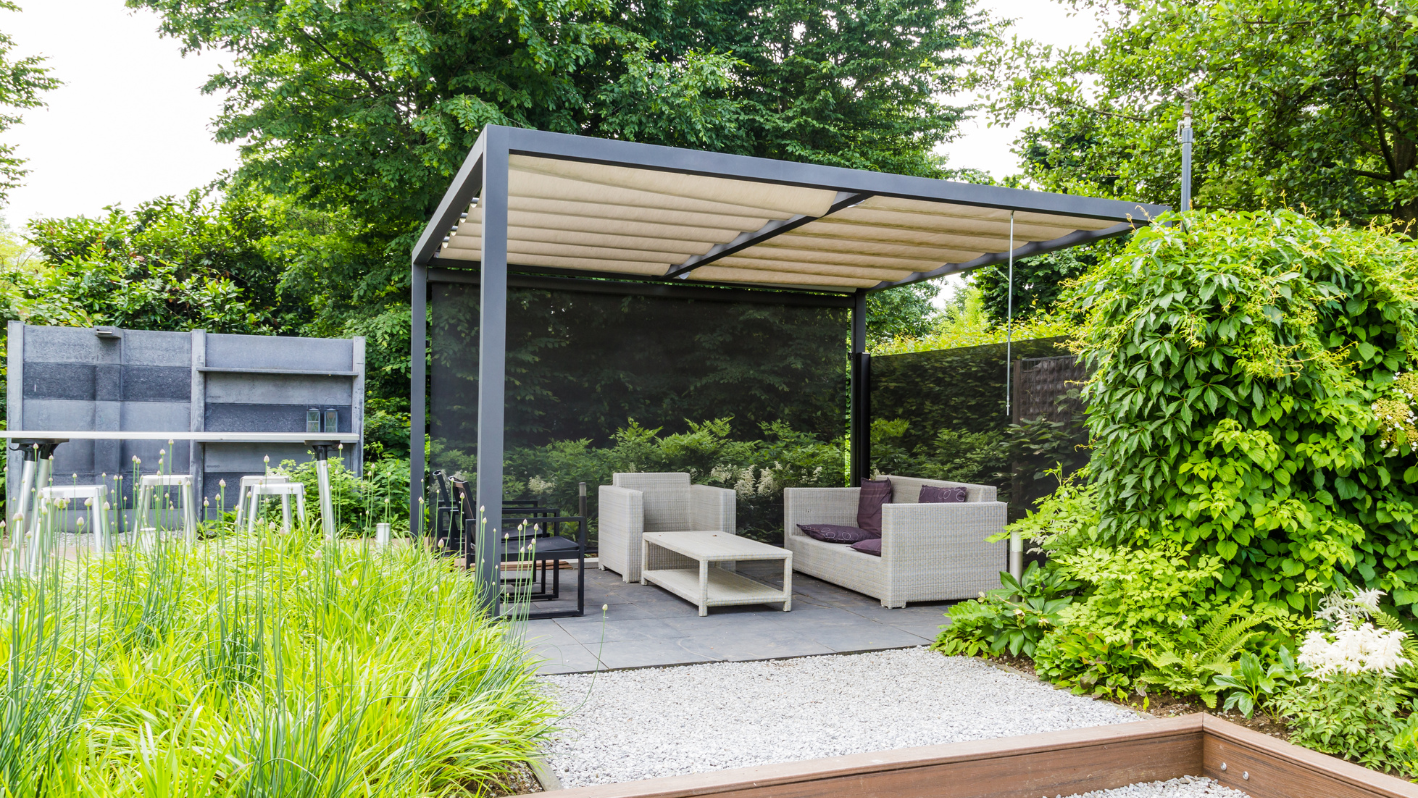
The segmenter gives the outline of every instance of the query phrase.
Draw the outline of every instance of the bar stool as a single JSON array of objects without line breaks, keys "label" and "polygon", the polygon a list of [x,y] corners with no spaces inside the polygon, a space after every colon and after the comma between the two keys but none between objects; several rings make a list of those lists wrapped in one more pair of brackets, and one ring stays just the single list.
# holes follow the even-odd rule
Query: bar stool
[{"label": "bar stool", "polygon": [[84,486],[47,486],[38,490],[34,523],[31,531],[27,536],[24,556],[31,571],[37,570],[39,563],[41,535],[46,532],[45,523],[55,510],[67,505],[69,501],[82,500],[88,505],[91,518],[89,529],[96,537],[97,549],[101,552],[108,552],[112,545],[106,509],[107,493],[105,485],[88,485]]},{"label": "bar stool", "polygon": [[243,520],[246,516],[248,496],[252,486],[268,484],[283,484],[289,482],[289,478],[282,474],[273,473],[264,475],[251,475],[240,477],[236,506],[236,516],[234,522],[235,528],[240,528]]},{"label": "bar stool", "polygon": [[146,526],[139,521],[146,522],[150,509],[155,513],[154,521],[156,525],[158,511],[150,507],[156,488],[177,487],[179,495],[179,507],[181,514],[182,526],[189,543],[196,543],[196,510],[193,497],[193,481],[191,475],[159,474],[141,475],[138,497],[135,506],[134,523],[136,527]]},{"label": "bar stool", "polygon": [[297,511],[302,525],[306,520],[304,485],[298,482],[257,484],[250,487],[250,505],[247,518],[248,532],[253,532],[259,509],[259,502],[263,496],[279,496],[282,504],[282,530],[288,534],[291,530],[290,496],[295,496],[297,503]]}]

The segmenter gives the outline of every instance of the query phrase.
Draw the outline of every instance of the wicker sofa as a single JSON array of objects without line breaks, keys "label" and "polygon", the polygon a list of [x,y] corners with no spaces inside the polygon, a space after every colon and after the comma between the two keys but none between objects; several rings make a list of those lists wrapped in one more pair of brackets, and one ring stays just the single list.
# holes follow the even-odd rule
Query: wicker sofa
[{"label": "wicker sofa", "polygon": [[[785,490],[785,546],[792,551],[794,570],[879,599],[885,608],[905,607],[908,602],[970,598],[1000,586],[999,573],[1007,568],[1007,542],[987,542],[987,538],[1005,529],[1007,504],[997,501],[995,487],[887,475],[894,488],[893,502],[883,506],[881,557],[854,551],[850,546],[817,540],[802,533],[797,524],[837,524],[855,526],[859,488],[789,488]],[[916,502],[922,485],[967,488],[965,503],[921,504]]]},{"label": "wicker sofa", "polygon": [[600,486],[598,494],[599,508],[599,568],[619,573],[625,582],[638,582],[640,578],[642,536],[646,532],[693,531],[714,531],[736,534],[735,495],[733,490],[692,484],[688,473],[615,473],[610,486]]}]

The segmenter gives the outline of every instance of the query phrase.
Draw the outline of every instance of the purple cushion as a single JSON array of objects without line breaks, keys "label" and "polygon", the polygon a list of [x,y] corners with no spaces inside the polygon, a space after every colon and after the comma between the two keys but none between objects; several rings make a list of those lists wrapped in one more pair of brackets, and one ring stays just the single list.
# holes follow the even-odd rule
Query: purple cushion
[{"label": "purple cushion", "polygon": [[857,526],[867,531],[871,537],[880,537],[882,533],[882,505],[890,502],[893,496],[893,488],[889,479],[879,480],[870,480],[862,479],[857,516]]},{"label": "purple cushion", "polygon": [[857,527],[829,524],[799,524],[799,529],[809,536],[822,541],[831,543],[852,544],[872,537],[869,532]]},{"label": "purple cushion", "polygon": [[882,539],[878,537],[864,540],[852,544],[851,548],[857,551],[876,556],[881,556],[881,551]]},{"label": "purple cushion", "polygon": [[943,487],[923,485],[920,490],[918,503],[955,503],[967,501],[967,489],[963,487]]}]

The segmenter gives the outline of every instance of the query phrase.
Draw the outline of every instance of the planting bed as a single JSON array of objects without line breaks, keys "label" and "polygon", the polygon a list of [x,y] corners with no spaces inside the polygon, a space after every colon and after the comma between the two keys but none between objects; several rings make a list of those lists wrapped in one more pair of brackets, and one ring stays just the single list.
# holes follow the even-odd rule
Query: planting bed
[{"label": "planting bed", "polygon": [[561,798],[681,798],[719,796],[738,798],[803,798],[848,795],[900,798],[1047,798],[1053,796],[1160,798],[1235,798],[1237,793],[1218,792],[1218,786],[1186,783],[1184,777],[1203,776],[1248,798],[1418,798],[1418,788],[1408,782],[1287,743],[1213,717],[1200,715],[1161,719],[1015,737],[886,751],[615,784],[588,786],[565,791]]},{"label": "planting bed", "polygon": [[548,677],[563,711],[571,714],[559,724],[565,729],[546,751],[549,763],[565,787],[611,783],[959,741],[976,740],[1139,721],[1138,714],[1116,705],[1075,695],[970,658],[947,657],[919,648],[868,653],[759,662],[724,663],[567,676]]},{"label": "planting bed", "polygon": [[1077,794],[1068,798],[1249,798],[1245,793],[1225,787],[1210,779],[1202,777],[1185,776],[1176,779],[1128,785],[1123,787]]}]

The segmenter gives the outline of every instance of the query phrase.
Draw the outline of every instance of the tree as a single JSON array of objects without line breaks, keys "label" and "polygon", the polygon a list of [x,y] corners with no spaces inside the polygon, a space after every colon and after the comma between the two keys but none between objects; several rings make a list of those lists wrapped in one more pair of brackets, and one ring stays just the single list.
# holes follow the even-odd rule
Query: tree
[{"label": "tree", "polygon": [[940,290],[939,284],[933,281],[924,281],[868,294],[867,315],[867,328],[868,344],[873,345],[888,342],[898,338],[919,338],[928,334],[933,328],[938,313],[933,304]]},{"label": "tree", "polygon": [[1178,205],[1180,156],[1176,136],[1184,90],[1195,92],[1195,206],[1240,209],[1295,207],[1324,218],[1340,217],[1360,222],[1390,218],[1406,224],[1418,220],[1418,6],[1413,0],[1379,3],[1356,0],[1166,0],[1157,4],[1123,0],[1072,0],[1076,8],[1098,10],[1103,35],[1096,46],[1058,51],[1029,42],[994,46],[976,71],[976,87],[995,96],[990,112],[1000,121],[1026,113],[1043,115],[1044,124],[1027,128],[1019,144],[1029,178],[1046,188]]},{"label": "tree", "polygon": [[182,199],[168,197],[141,204],[131,212],[112,206],[102,218],[79,217],[35,220],[29,224],[27,237],[44,262],[25,266],[6,265],[8,316],[33,323],[84,326],[103,324],[152,330],[186,330],[203,328],[216,332],[288,334],[301,328],[309,319],[306,303],[284,291],[281,266],[268,258],[261,242],[274,232],[280,204],[268,198],[236,195],[219,204],[206,202],[196,190]]},{"label": "tree", "polygon": [[291,199],[295,227],[274,243],[294,260],[284,283],[304,285],[315,304],[309,335],[369,335],[370,393],[397,410],[408,394],[408,251],[462,159],[487,123],[936,176],[942,165],[931,149],[952,135],[962,112],[940,99],[954,87],[956,68],[985,25],[965,0],[812,0],[658,0],[637,5],[600,0],[506,1],[496,6],[447,0],[270,3],[265,0],[128,0],[129,7],[154,9],[163,16],[163,30],[190,50],[219,49],[231,55],[231,67],[213,76],[205,88],[228,96],[216,128],[219,140],[243,142],[236,187]]},{"label": "tree", "polygon": [[[1118,248],[1116,241],[1107,241],[1085,247],[1078,247],[1018,260],[1014,264],[1012,318],[1018,322],[1053,313],[1068,281],[1079,277]],[[1008,266],[996,265],[980,269],[971,274],[971,282],[979,289],[984,310],[993,324],[1004,325],[1011,314]]]},{"label": "tree", "polygon": [[[21,123],[20,110],[44,106],[39,95],[56,87],[60,84],[43,65],[43,59],[37,56],[15,59],[10,56],[15,42],[9,35],[0,32],[0,134]],[[6,201],[11,190],[19,187],[28,170],[24,168],[24,159],[18,156],[16,148],[13,144],[0,144],[0,205]],[[17,12],[21,9],[10,0],[0,0],[0,10]]]}]

